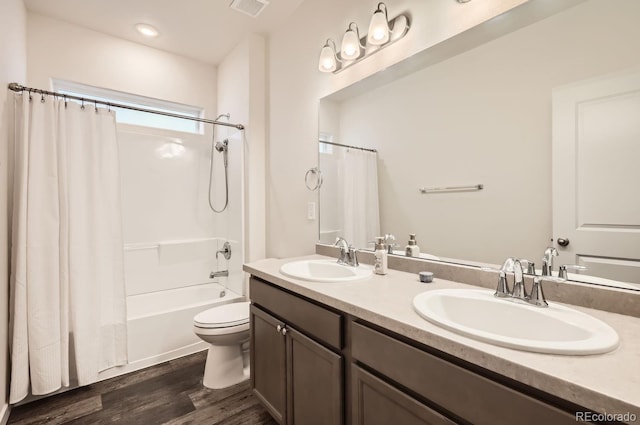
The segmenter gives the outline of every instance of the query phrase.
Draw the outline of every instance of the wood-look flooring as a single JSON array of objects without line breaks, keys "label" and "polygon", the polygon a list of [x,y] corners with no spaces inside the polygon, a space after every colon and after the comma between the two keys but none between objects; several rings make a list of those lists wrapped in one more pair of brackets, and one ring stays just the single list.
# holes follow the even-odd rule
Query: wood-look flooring
[{"label": "wood-look flooring", "polygon": [[93,425],[97,424],[166,425],[275,425],[275,421],[266,411],[251,392],[248,381],[226,389],[213,390],[202,387],[202,379],[206,357],[206,351],[150,367],[142,370],[45,398],[12,409],[8,423],[13,425],[46,424]]}]

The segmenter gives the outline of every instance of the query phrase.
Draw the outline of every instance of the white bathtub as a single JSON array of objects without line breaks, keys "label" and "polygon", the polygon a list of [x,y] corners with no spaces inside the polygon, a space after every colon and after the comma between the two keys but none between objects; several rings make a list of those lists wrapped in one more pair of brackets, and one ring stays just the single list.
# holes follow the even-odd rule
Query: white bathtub
[{"label": "white bathtub", "polygon": [[128,296],[127,301],[128,365],[101,372],[99,380],[106,379],[206,349],[207,345],[192,332],[193,317],[200,312],[218,305],[241,301],[243,297],[226,289],[226,296],[220,297],[223,287],[215,282],[188,287]]}]

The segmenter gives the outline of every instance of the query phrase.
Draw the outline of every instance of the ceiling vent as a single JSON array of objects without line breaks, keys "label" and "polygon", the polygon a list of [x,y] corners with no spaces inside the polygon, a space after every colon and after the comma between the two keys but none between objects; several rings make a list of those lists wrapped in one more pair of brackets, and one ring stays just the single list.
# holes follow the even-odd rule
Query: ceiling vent
[{"label": "ceiling vent", "polygon": [[257,17],[264,9],[269,3],[269,0],[232,0],[230,7],[233,9],[248,15],[252,17]]}]

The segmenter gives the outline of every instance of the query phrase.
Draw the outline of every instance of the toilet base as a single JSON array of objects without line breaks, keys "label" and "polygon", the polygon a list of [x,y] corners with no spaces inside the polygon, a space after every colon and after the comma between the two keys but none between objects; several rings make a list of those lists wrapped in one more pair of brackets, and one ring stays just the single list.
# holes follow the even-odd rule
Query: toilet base
[{"label": "toilet base", "polygon": [[238,344],[239,345],[223,346],[210,345],[208,351],[203,380],[203,385],[208,388],[215,389],[221,389],[229,387],[249,379],[249,367],[244,365],[244,358],[242,346]]}]

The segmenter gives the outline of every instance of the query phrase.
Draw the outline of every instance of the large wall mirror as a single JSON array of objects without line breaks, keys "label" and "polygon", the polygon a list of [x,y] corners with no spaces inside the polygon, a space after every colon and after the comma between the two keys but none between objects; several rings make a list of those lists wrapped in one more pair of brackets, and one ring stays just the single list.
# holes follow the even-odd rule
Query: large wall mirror
[{"label": "large wall mirror", "polygon": [[325,180],[320,190],[320,242],[332,244],[338,235],[362,249],[371,249],[374,236],[395,235],[396,253],[402,256],[410,234],[415,234],[422,256],[459,263],[498,265],[511,256],[529,259],[541,269],[544,250],[551,245],[560,255],[554,258],[554,273],[561,264],[581,266],[587,270],[569,269],[570,279],[640,290],[640,120],[640,28],[637,24],[640,2],[633,0],[589,0],[547,18],[381,86],[354,95],[337,92],[320,100],[319,167]]}]

